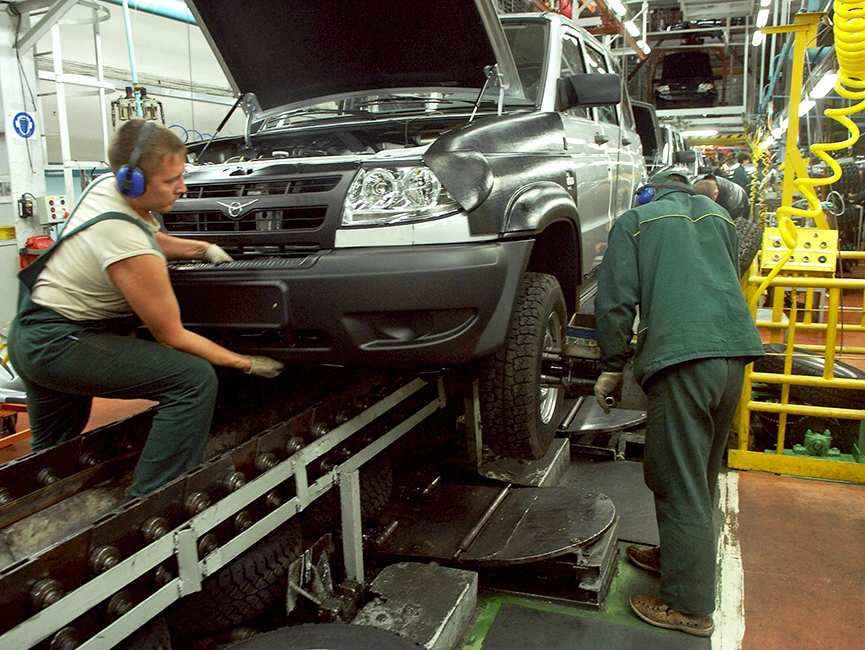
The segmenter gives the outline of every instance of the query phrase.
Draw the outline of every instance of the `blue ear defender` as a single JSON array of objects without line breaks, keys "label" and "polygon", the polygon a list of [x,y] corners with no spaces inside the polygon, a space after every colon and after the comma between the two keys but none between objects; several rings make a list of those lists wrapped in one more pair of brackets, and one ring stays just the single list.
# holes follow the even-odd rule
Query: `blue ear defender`
[{"label": "blue ear defender", "polygon": [[639,205],[643,205],[649,203],[655,195],[655,187],[651,185],[645,185],[637,190],[636,200]]},{"label": "blue ear defender", "polygon": [[141,129],[127,164],[122,166],[116,173],[116,182],[119,193],[128,198],[139,198],[146,190],[146,179],[144,173],[137,166],[151,133],[156,125],[152,122],[145,122]]},{"label": "blue ear defender", "polygon": [[670,183],[649,183],[642,186],[636,191],[636,201],[638,205],[643,205],[649,203],[656,195],[658,191],[665,189],[672,189],[690,194],[695,196],[696,190],[681,183],[672,182]]}]

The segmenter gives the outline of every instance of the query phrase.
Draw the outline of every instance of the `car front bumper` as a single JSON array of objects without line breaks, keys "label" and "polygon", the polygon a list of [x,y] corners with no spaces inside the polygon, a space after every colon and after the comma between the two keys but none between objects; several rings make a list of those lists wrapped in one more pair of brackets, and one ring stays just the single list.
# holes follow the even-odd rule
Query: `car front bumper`
[{"label": "car front bumper", "polygon": [[288,260],[238,261],[218,266],[191,264],[171,266],[171,278],[185,325],[245,353],[265,354],[293,363],[323,363],[379,367],[400,366],[435,368],[461,364],[486,356],[500,347],[507,335],[514,306],[531,251],[532,240],[449,245],[386,247],[336,250]]}]

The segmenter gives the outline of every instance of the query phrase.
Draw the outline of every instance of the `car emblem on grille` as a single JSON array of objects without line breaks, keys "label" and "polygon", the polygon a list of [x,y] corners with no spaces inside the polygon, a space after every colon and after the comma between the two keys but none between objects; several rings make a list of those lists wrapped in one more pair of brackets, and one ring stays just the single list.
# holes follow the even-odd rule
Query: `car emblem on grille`
[{"label": "car emblem on grille", "polygon": [[233,219],[237,219],[241,217],[245,209],[249,206],[258,201],[258,199],[254,199],[244,204],[238,201],[234,201],[229,204],[217,201],[217,204],[224,207],[228,210],[228,216]]}]

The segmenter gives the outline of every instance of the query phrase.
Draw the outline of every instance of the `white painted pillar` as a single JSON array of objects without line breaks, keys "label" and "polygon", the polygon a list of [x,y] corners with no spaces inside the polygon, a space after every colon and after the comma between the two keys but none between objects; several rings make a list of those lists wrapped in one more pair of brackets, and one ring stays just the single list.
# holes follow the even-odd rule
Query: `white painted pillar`
[{"label": "white painted pillar", "polygon": [[32,51],[17,53],[15,41],[31,27],[28,15],[14,16],[0,10],[0,125],[0,233],[6,234],[9,227],[15,227],[15,239],[0,239],[0,333],[5,334],[14,315],[17,298],[17,262],[19,249],[24,248],[27,238],[43,233],[37,216],[27,219],[18,219],[18,200],[25,195],[30,199],[44,196],[46,192],[43,153],[37,107],[37,75]]}]

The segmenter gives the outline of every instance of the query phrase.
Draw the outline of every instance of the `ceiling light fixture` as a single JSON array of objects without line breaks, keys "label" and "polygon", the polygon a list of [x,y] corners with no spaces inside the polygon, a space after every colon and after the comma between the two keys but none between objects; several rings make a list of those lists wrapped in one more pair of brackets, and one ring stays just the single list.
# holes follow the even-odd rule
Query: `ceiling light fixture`
[{"label": "ceiling light fixture", "polygon": [[619,16],[625,16],[627,12],[624,6],[620,0],[607,0],[607,4],[608,8],[615,12]]},{"label": "ceiling light fixture", "polygon": [[819,82],[814,86],[810,92],[811,99],[819,99],[825,97],[831,89],[833,89],[837,80],[837,73],[828,73],[823,75]]},{"label": "ceiling light fixture", "polygon": [[710,137],[718,134],[718,129],[696,129],[694,130],[689,130],[683,131],[679,134],[684,138],[688,138],[705,137]]},{"label": "ceiling light fixture", "polygon": [[769,14],[770,13],[768,8],[764,8],[759,10],[756,21],[756,27],[760,28],[764,27],[768,24]]},{"label": "ceiling light fixture", "polygon": [[641,39],[636,41],[637,46],[647,55],[651,53],[651,48],[644,39]]},{"label": "ceiling light fixture", "polygon": [[810,100],[805,100],[801,102],[799,108],[798,112],[799,116],[805,116],[810,110],[816,106],[816,101],[808,99]]},{"label": "ceiling light fixture", "polygon": [[623,23],[625,28],[632,37],[636,38],[640,35],[640,31],[636,24],[635,24],[633,20],[628,20]]},{"label": "ceiling light fixture", "polygon": [[752,46],[757,47],[761,45],[764,41],[764,36],[762,32],[758,30],[755,30],[752,37]]},{"label": "ceiling light fixture", "polygon": [[772,2],[772,0],[761,0],[760,4],[762,8],[763,7],[770,7]]}]

